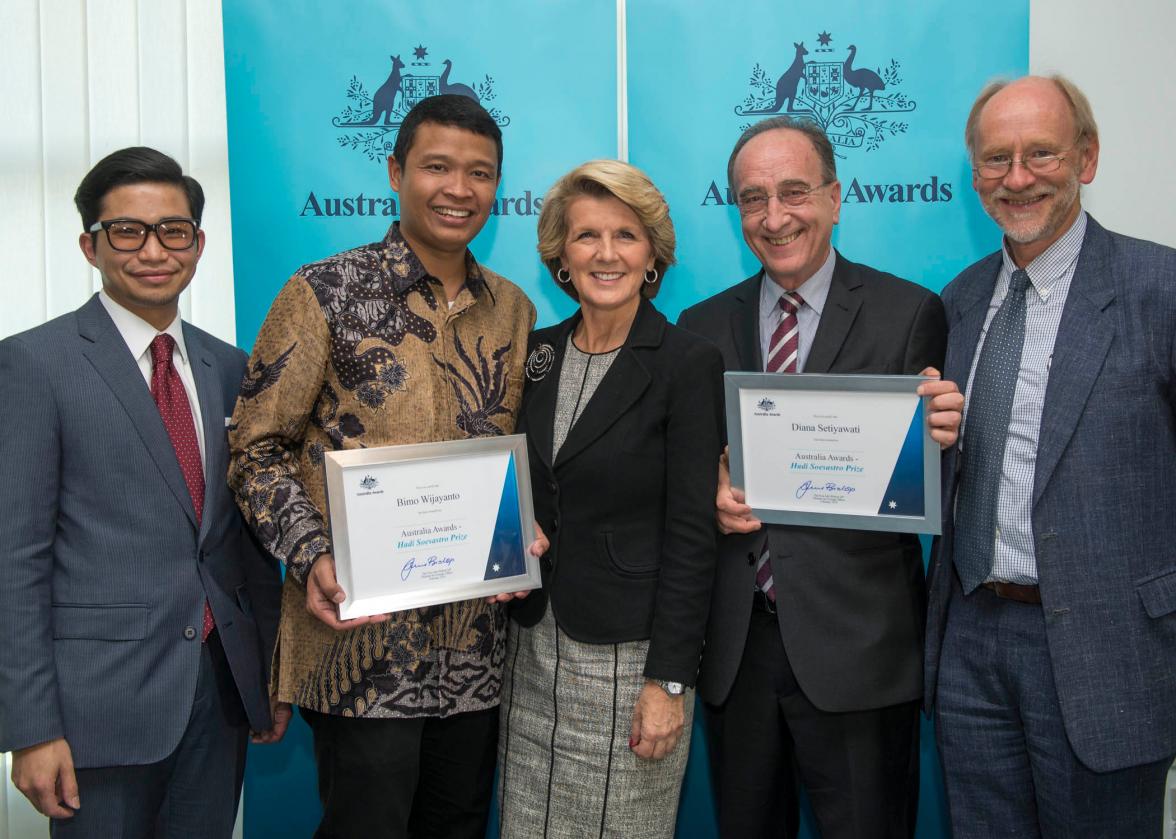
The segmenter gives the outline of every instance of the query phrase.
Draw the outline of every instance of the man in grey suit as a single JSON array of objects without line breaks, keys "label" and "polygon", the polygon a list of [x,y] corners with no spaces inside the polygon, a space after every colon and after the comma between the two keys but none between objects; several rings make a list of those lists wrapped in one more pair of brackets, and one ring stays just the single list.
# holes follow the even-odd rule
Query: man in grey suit
[{"label": "man in grey suit", "polygon": [[82,218],[81,251],[102,276],[102,291],[72,313],[0,343],[0,509],[5,510],[0,549],[0,750],[13,752],[13,782],[51,822],[51,834],[64,837],[229,837],[234,822],[249,729],[260,742],[281,737],[290,709],[271,708],[266,677],[277,624],[280,583],[276,565],[252,545],[226,486],[226,427],[245,368],[244,353],[179,319],[177,298],[191,280],[204,245],[202,189],[169,157],[149,148],[129,148],[107,156],[85,176],[74,198]]},{"label": "man in grey suit", "polygon": [[962,272],[943,292],[950,330],[945,375],[965,385],[966,409],[960,443],[945,456],[945,529],[933,555],[926,651],[926,705],[933,704],[954,834],[956,838],[1000,836],[1143,837],[1160,835],[1165,775],[1176,751],[1176,394],[1176,250],[1108,232],[1082,210],[1079,187],[1095,177],[1100,152],[1097,129],[1087,98],[1066,79],[1029,77],[985,87],[974,105],[965,131],[975,188],[986,210],[1004,232],[1003,248]]}]

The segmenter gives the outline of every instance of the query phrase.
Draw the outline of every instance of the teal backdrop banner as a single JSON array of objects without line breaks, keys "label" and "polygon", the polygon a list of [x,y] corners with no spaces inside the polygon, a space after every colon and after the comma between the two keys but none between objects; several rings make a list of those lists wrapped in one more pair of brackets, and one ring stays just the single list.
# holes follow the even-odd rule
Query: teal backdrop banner
[{"label": "teal backdrop banner", "polygon": [[566,0],[512,0],[454,5],[419,0],[352,2],[329,5],[302,0],[278,4],[264,0],[225,2],[223,16],[238,343],[249,348],[276,293],[298,266],[380,238],[397,215],[396,195],[389,188],[385,162],[406,111],[421,98],[441,92],[467,92],[479,98],[502,128],[505,154],[502,179],[491,219],[471,247],[477,258],[528,290],[542,324],[570,314],[571,301],[541,275],[534,234],[542,195],[556,178],[583,160],[617,155],[616,15],[612,4],[584,4]]},{"label": "teal backdrop banner", "polygon": [[[574,308],[541,267],[535,251],[535,225],[544,192],[558,176],[587,159],[618,156],[617,31],[626,34],[628,152],[666,194],[678,234],[678,258],[656,303],[669,316],[759,270],[743,241],[725,177],[728,152],[743,128],[770,115],[790,113],[821,123],[835,144],[844,207],[833,242],[847,257],[939,289],[962,268],[996,247],[1000,237],[975,198],[962,136],[970,101],[987,79],[1027,72],[1029,0],[991,0],[983,5],[919,0],[899,5],[835,0],[821,4],[729,0],[721,6],[677,0],[627,0],[619,21],[617,3],[519,0],[451,5],[414,0],[354,2],[327,7],[310,1],[236,0],[223,6],[238,343],[248,350],[277,290],[300,265],[379,238],[397,215],[397,197],[388,187],[386,163],[399,123],[415,100],[442,91],[476,96],[503,127],[505,162],[494,214],[472,247],[477,258],[518,283],[536,304],[540,327],[566,317]],[[251,748],[245,788],[246,839],[312,835],[319,813],[310,734],[298,718],[281,746]],[[710,839],[716,835],[701,717],[698,713],[678,824],[678,839]],[[932,728],[923,724],[919,838],[948,836]],[[805,839],[817,836],[807,808],[801,824]]]},{"label": "teal backdrop banner", "polygon": [[719,13],[705,13],[701,5],[663,0],[628,0],[628,87],[630,160],[647,171],[667,196],[679,235],[679,266],[666,282],[658,303],[668,315],[754,273],[759,267],[742,241],[738,214],[727,191],[726,166],[731,148],[744,127],[776,114],[808,118],[824,127],[835,146],[843,205],[833,242],[845,256],[939,290],[962,268],[997,246],[999,234],[974,198],[963,140],[964,124],[974,95],[992,77],[1024,74],[1028,67],[1028,0],[993,0],[984,4],[926,0],[898,4],[837,0],[818,4],[782,3],[777,0],[728,0]]}]

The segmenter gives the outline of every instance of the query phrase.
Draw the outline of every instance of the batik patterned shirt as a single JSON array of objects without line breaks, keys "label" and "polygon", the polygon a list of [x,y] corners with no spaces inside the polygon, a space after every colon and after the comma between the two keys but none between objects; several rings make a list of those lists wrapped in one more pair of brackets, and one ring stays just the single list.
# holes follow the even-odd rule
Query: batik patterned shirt
[{"label": "batik patterned shirt", "polygon": [[287,567],[281,623],[272,676],[278,698],[319,712],[358,717],[442,716],[492,707],[498,703],[505,632],[503,608],[480,599],[395,613],[389,621],[337,633],[305,611],[305,578],[315,560],[331,550],[322,471],[323,452],[513,433],[521,396],[527,336],[535,321],[535,309],[519,288],[466,255],[466,284],[450,307],[439,279],[430,276],[393,224],[384,239],[300,268],[279,293],[257,338],[230,428],[231,461],[228,480],[246,517],[263,545]]}]

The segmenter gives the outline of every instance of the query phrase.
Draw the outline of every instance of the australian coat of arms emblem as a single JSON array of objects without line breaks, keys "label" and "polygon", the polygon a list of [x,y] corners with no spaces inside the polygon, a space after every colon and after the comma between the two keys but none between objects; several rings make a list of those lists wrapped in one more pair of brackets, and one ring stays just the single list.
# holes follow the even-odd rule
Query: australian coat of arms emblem
[{"label": "australian coat of arms emblem", "polygon": [[915,110],[917,104],[899,89],[902,83],[899,61],[893,59],[887,64],[871,70],[858,61],[856,45],[849,45],[841,59],[840,51],[832,46],[833,38],[827,31],[818,35],[813,59],[803,41],[793,44],[795,51],[792,62],[775,80],[758,62],[752,70],[749,95],[734,110],[738,116],[783,115],[814,121],[825,131],[838,153],[851,149],[876,150],[887,137],[905,133],[910,125],[897,117]]},{"label": "australian coat of arms emblem", "polygon": [[346,94],[348,103],[331,122],[336,128],[357,130],[344,132],[338,139],[339,146],[362,152],[372,161],[382,161],[391,155],[397,132],[405,116],[421,99],[440,94],[454,94],[466,96],[480,103],[500,127],[505,127],[511,120],[492,104],[495,99],[494,80],[488,73],[471,85],[450,79],[454,61],[447,57],[441,62],[442,70],[437,74],[426,47],[418,45],[413,51],[413,60],[408,67],[399,55],[390,55],[391,69],[382,84],[372,94],[358,76],[352,76]]}]

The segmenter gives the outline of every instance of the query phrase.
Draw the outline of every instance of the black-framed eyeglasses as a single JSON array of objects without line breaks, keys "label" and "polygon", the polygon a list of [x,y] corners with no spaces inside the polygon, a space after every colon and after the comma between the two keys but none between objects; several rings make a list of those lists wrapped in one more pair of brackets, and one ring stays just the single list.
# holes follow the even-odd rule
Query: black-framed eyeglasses
[{"label": "black-framed eyeglasses", "polygon": [[100,230],[104,230],[111,249],[122,252],[136,252],[145,245],[148,234],[153,232],[162,247],[169,250],[178,251],[188,250],[196,243],[198,228],[198,221],[188,218],[169,218],[150,224],[140,220],[128,218],[97,221],[88,230],[96,236]]},{"label": "black-framed eyeglasses", "polygon": [[779,189],[774,193],[770,193],[759,191],[739,195],[736,200],[741,216],[755,216],[766,212],[772,197],[776,198],[783,206],[794,209],[802,207],[809,201],[813,193],[831,184],[834,181],[825,181],[813,187],[801,184],[789,185]]},{"label": "black-framed eyeglasses", "polygon": [[1005,178],[1015,164],[1020,164],[1035,175],[1051,174],[1059,169],[1061,164],[1078,145],[1077,139],[1074,144],[1067,148],[1059,150],[1041,149],[1032,150],[1020,158],[1004,154],[993,155],[978,163],[973,170],[979,177],[990,180],[995,180]]}]

